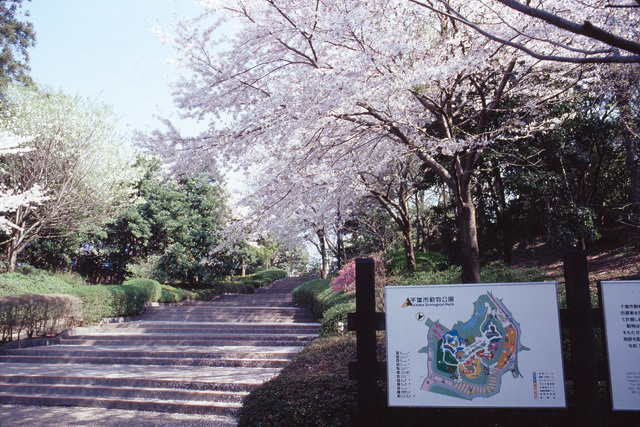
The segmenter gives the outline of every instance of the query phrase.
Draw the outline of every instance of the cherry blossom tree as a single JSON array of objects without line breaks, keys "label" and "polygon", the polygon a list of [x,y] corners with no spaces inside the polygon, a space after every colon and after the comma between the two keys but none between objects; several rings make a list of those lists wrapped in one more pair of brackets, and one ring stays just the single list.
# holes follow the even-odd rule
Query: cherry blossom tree
[{"label": "cherry blossom tree", "polygon": [[[20,226],[13,222],[10,215],[21,209],[27,209],[40,204],[48,198],[38,184],[24,191],[13,189],[9,189],[5,185],[0,183],[0,231],[9,234],[13,230],[20,230]],[[17,136],[4,131],[0,131],[0,157],[15,155],[19,155],[30,150],[23,145],[30,139]]]},{"label": "cherry blossom tree", "polygon": [[137,172],[125,156],[114,128],[114,123],[109,109],[78,98],[72,98],[60,93],[52,93],[33,88],[13,86],[6,92],[7,104],[0,117],[0,129],[4,132],[22,137],[25,150],[18,155],[4,157],[2,165],[4,192],[10,195],[29,194],[37,198],[30,203],[21,202],[3,213],[11,212],[10,229],[5,229],[9,238],[5,243],[5,252],[9,271],[14,271],[18,254],[46,232],[48,236],[95,230],[121,204],[128,201],[129,186]]},{"label": "cherry blossom tree", "polygon": [[[425,14],[424,8],[404,0],[381,0],[362,2],[346,0],[304,1],[249,0],[245,1],[206,1],[207,11],[197,19],[180,23],[171,42],[181,54],[178,64],[190,73],[174,85],[174,97],[184,116],[210,123],[209,130],[195,137],[184,137],[168,122],[165,132],[155,132],[141,140],[179,169],[195,169],[232,161],[249,169],[260,163],[259,172],[266,182],[276,175],[292,174],[305,182],[320,182],[323,175],[336,175],[342,181],[332,189],[363,195],[367,190],[362,175],[384,177],[383,170],[412,156],[437,174],[449,189],[456,208],[463,258],[462,281],[479,282],[479,253],[472,192],[473,176],[485,146],[497,138],[512,137],[546,125],[538,113],[540,106],[566,92],[566,85],[575,83],[576,70],[544,67],[531,57],[490,40],[479,40],[475,31],[439,14]],[[260,191],[272,203],[293,203],[291,187],[275,185]],[[237,30],[230,36],[221,31],[233,22]],[[303,185],[301,194],[316,194]]]},{"label": "cherry blossom tree", "polygon": [[578,63],[640,63],[640,2],[636,0],[593,0],[529,1],[525,3],[514,0],[482,0],[476,1],[438,0],[407,0],[413,3],[458,23],[465,25],[492,40],[517,49],[535,58],[545,60]]}]

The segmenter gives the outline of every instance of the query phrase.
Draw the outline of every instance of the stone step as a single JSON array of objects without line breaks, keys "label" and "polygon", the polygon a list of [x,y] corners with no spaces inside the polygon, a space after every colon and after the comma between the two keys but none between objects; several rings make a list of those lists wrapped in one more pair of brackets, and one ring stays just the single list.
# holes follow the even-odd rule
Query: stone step
[{"label": "stone step", "polygon": [[312,317],[292,316],[283,316],[275,315],[265,319],[257,315],[253,315],[238,317],[228,317],[222,313],[216,315],[212,314],[211,315],[185,314],[166,314],[158,313],[145,316],[145,319],[150,320],[162,320],[180,322],[216,322],[225,321],[229,323],[245,323],[249,322],[260,323],[264,320],[285,324],[293,324],[299,322],[310,322],[316,320]]},{"label": "stone step", "polygon": [[39,396],[20,395],[0,392],[0,403],[5,404],[15,404],[43,406],[72,406],[97,407],[111,409],[133,410],[159,412],[197,414],[234,415],[242,405],[239,403],[228,402],[224,403],[217,402],[201,403],[197,403],[182,401],[168,401],[125,399],[99,399],[78,397],[56,396]]},{"label": "stone step", "polygon": [[317,338],[320,325],[308,310],[293,306],[290,293],[300,278],[274,284],[270,289],[260,289],[253,295],[225,295],[210,302],[188,302],[180,304],[149,306],[137,321],[73,329],[57,337],[6,347],[0,356],[0,404],[16,405],[79,406],[111,409],[198,414],[232,418],[249,392],[278,374],[303,346]]},{"label": "stone step", "polygon": [[206,334],[224,332],[260,334],[266,333],[275,334],[308,334],[317,335],[321,325],[318,323],[283,325],[282,323],[276,324],[242,324],[191,322],[160,322],[144,321],[142,322],[118,323],[108,324],[100,329],[106,333],[117,333],[121,331],[125,333],[136,331],[147,333],[182,333],[187,332],[191,333]]},{"label": "stone step", "polygon": [[198,390],[188,390],[155,388],[111,387],[88,385],[71,385],[33,384],[6,383],[0,382],[0,393],[11,395],[65,396],[67,397],[125,399],[148,399],[172,401],[222,402],[241,403],[249,392],[235,392],[208,390],[204,391]]},{"label": "stone step", "polygon": [[287,308],[277,307],[273,308],[261,307],[232,307],[194,306],[192,307],[148,307],[142,317],[146,320],[172,320],[195,321],[220,321],[237,323],[238,322],[279,322],[288,321],[311,322],[316,320],[307,310],[298,308]]},{"label": "stone step", "polygon": [[231,382],[181,381],[180,380],[118,377],[97,377],[65,375],[16,375],[0,375],[0,384],[27,384],[37,386],[41,385],[79,387],[100,387],[111,388],[122,387],[134,389],[155,389],[178,390],[212,391],[239,394],[244,396],[260,385],[256,382],[252,383],[239,381]]},{"label": "stone step", "polygon": [[103,356],[60,356],[56,355],[42,356],[21,355],[13,356],[0,356],[0,363],[10,363],[65,364],[114,364],[123,365],[127,364],[140,365],[154,365],[161,366],[165,365],[176,366],[213,367],[248,367],[281,368],[285,366],[289,361],[288,359],[228,359],[224,358],[214,359],[190,358],[166,358],[144,357],[137,358],[129,357]]},{"label": "stone step", "polygon": [[201,333],[198,331],[183,331],[165,332],[156,330],[148,331],[138,329],[128,330],[123,329],[119,330],[106,330],[74,335],[68,335],[62,338],[60,342],[99,337],[106,337],[106,339],[124,339],[128,337],[137,340],[142,340],[169,339],[173,340],[187,338],[191,340],[196,340],[200,338],[204,340],[211,340],[219,338],[224,339],[266,340],[271,341],[279,340],[286,341],[307,341],[316,337],[316,334],[285,333],[274,333],[260,332],[256,333],[229,331],[210,331],[207,333]]},{"label": "stone step", "polygon": [[[35,347],[6,350],[5,356],[41,356],[64,357],[103,357],[132,358],[168,358],[206,359],[213,360],[219,359],[268,360],[290,360],[298,352],[293,350],[287,351],[274,351],[274,347],[268,351],[211,351],[211,349],[194,348],[171,351],[152,346],[146,349],[136,348],[117,348],[91,346],[55,345],[46,347]],[[254,350],[259,350],[261,347],[254,347]]]},{"label": "stone step", "polygon": [[284,339],[276,338],[270,339],[265,337],[261,338],[225,337],[204,337],[196,338],[168,336],[159,336],[150,337],[145,335],[135,336],[126,335],[122,336],[114,335],[92,335],[90,336],[79,336],[67,337],[59,342],[62,345],[68,344],[77,345],[102,345],[115,346],[130,345],[135,342],[142,344],[146,342],[165,345],[172,345],[176,347],[183,346],[299,346],[303,346],[312,341],[313,338],[302,337],[290,339]]},{"label": "stone step", "polygon": [[296,307],[289,307],[244,305],[235,305],[225,306],[221,304],[207,303],[203,304],[184,305],[148,306],[145,310],[144,314],[156,312],[166,312],[170,313],[175,312],[185,313],[196,312],[213,312],[236,313],[241,313],[250,312],[264,314],[271,314],[276,313],[288,315],[298,313],[307,314],[307,309]]},{"label": "stone step", "polygon": [[122,386],[141,387],[147,386],[165,388],[177,388],[201,390],[249,391],[278,374],[279,368],[246,367],[242,369],[219,367],[202,367],[158,366],[153,368],[143,365],[102,365],[80,364],[45,364],[15,363],[0,363],[0,378],[7,382],[12,381],[6,378],[22,378],[30,382],[39,382],[44,381],[50,384],[92,384],[110,386]]}]

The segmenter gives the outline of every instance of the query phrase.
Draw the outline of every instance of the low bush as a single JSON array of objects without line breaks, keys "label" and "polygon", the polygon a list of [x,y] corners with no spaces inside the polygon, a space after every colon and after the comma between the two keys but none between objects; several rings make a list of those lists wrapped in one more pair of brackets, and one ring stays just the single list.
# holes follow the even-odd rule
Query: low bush
[{"label": "low bush", "polygon": [[493,262],[481,268],[481,275],[483,283],[497,283],[520,282],[537,282],[545,280],[544,272],[536,268],[514,268],[502,262]]},{"label": "low bush", "polygon": [[292,291],[292,296],[294,304],[308,307],[317,318],[321,318],[324,312],[335,305],[351,301],[355,299],[355,294],[336,292],[330,289],[330,281],[325,279],[316,279],[305,283]]},{"label": "low bush", "polygon": [[[269,269],[246,277],[247,280],[253,281],[259,283],[259,286],[266,286],[275,281],[286,277],[287,275],[286,271],[279,269]],[[243,278],[242,281],[246,281]]]},{"label": "low bush", "polygon": [[254,286],[254,288],[257,288],[262,287],[264,282],[259,280],[245,279],[243,279],[236,282],[234,283],[241,283],[248,284]]},{"label": "low bush", "polygon": [[132,286],[137,287],[146,295],[147,301],[152,302],[157,302],[161,298],[163,289],[161,284],[153,279],[143,278],[135,278],[127,280],[122,284],[125,286]]},{"label": "low bush", "polygon": [[220,295],[221,295],[222,291],[218,286],[214,288],[194,290],[195,294],[196,294],[194,299],[201,301],[209,301]]},{"label": "low bush", "polygon": [[51,275],[41,271],[37,271],[28,275],[20,273],[8,273],[0,274],[0,296],[5,296],[31,293],[36,294],[56,294],[69,293],[75,287],[60,276]]},{"label": "low bush", "polygon": [[245,399],[238,415],[238,427],[265,426],[281,427],[316,426],[321,427],[353,425],[357,408],[356,383],[348,379],[347,361],[355,359],[355,346],[353,338],[341,337],[329,337],[317,340],[303,349],[278,375],[251,392]]},{"label": "low bush", "polygon": [[[544,274],[541,270],[533,268],[514,268],[499,262],[495,262],[481,268],[482,283],[534,282],[544,280]],[[461,270],[459,266],[455,266],[441,271],[420,271],[395,278],[398,285],[410,285],[449,284],[460,283],[460,276]]]},{"label": "low bush", "polygon": [[338,332],[341,332],[347,328],[347,317],[348,313],[355,313],[356,306],[355,302],[347,302],[332,306],[324,312],[321,321],[321,327],[319,335],[324,336]]},{"label": "low bush", "polygon": [[115,317],[122,317],[138,315],[144,308],[147,301],[147,295],[145,291],[138,287],[119,285],[94,285],[90,286],[85,286],[73,289],[72,294],[81,298],[83,302],[83,314],[84,322],[89,324],[96,323],[104,318]]},{"label": "low bush", "polygon": [[196,299],[197,291],[191,291],[178,287],[167,285],[161,285],[162,291],[161,295],[158,301],[162,303],[175,303],[180,302],[187,299]]},{"label": "low bush", "polygon": [[255,292],[255,288],[253,284],[241,282],[240,283],[232,282],[230,283],[224,283],[223,286],[224,293],[245,294],[252,294]]},{"label": "low bush", "polygon": [[142,311],[147,300],[147,294],[141,287],[117,285],[85,285],[78,282],[72,283],[67,282],[64,275],[55,275],[39,270],[34,270],[27,275],[20,273],[10,273],[0,274],[0,296],[31,294],[66,294],[79,297],[83,301],[82,310],[83,324],[98,323],[102,318],[138,315]]},{"label": "low bush", "polygon": [[[356,259],[354,258],[348,261],[338,272],[336,277],[331,282],[331,288],[333,291],[340,292],[355,293],[356,271]],[[384,283],[386,278],[386,262],[384,258],[384,253],[381,252],[370,255],[374,262],[375,279],[375,283]]]},{"label": "low bush", "polygon": [[[448,258],[443,254],[436,252],[426,252],[416,251],[414,254],[416,261],[416,271],[430,272],[433,271],[441,271],[447,269],[450,265]],[[404,251],[388,252],[384,257],[388,260],[387,269],[387,273],[394,275],[402,275],[407,274],[406,257]]]},{"label": "low bush", "polygon": [[19,337],[23,330],[28,338],[58,333],[65,329],[78,325],[82,320],[82,302],[79,298],[69,295],[53,295],[24,294],[0,297],[0,326],[3,342],[12,340],[14,336]]}]

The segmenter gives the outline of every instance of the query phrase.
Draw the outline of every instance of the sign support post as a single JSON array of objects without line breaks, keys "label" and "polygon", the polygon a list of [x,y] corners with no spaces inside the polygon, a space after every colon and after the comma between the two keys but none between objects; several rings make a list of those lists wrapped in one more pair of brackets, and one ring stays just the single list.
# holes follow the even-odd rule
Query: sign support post
[{"label": "sign support post", "polygon": [[565,252],[564,269],[567,303],[569,315],[569,328],[575,399],[576,405],[576,425],[602,425],[601,406],[598,387],[597,359],[595,351],[594,330],[591,308],[586,251],[573,250]]},{"label": "sign support post", "polygon": [[377,427],[377,368],[375,322],[375,264],[372,258],[359,258],[355,261],[356,269],[356,294],[357,350],[357,385],[358,399],[357,426]]}]

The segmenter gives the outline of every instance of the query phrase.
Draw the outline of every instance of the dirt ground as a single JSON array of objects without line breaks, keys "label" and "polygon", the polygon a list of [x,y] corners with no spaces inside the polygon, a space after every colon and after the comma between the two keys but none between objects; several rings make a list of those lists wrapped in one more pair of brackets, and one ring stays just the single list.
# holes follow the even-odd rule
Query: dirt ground
[{"label": "dirt ground", "polygon": [[[640,230],[626,227],[612,227],[601,232],[601,237],[598,241],[587,244],[587,257],[590,282],[606,280],[629,280],[640,279]],[[567,249],[545,243],[544,238],[540,238],[530,244],[519,246],[514,253],[514,265],[524,267],[536,267],[544,271],[547,279],[563,282],[563,257]]]}]

